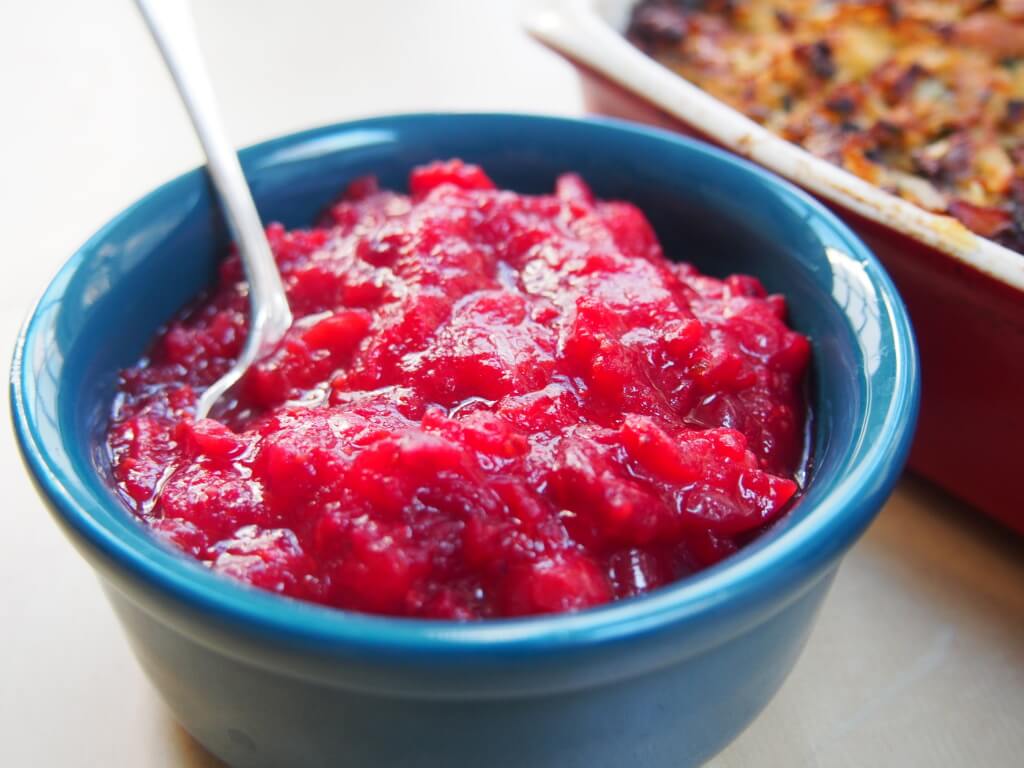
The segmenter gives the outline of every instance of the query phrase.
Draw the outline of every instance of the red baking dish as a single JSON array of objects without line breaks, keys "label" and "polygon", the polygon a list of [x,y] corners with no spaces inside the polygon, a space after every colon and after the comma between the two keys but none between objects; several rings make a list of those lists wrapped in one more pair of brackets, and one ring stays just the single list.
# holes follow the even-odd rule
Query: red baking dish
[{"label": "red baking dish", "polygon": [[1024,256],[976,235],[949,217],[932,214],[808,153],[773,134],[653,60],[629,43],[622,35],[634,0],[546,0],[526,22],[531,35],[572,61],[580,71],[587,107],[592,112],[653,124],[694,135],[744,156],[800,185],[838,212],[874,250],[889,270],[911,312],[920,346],[923,388],[920,421],[910,461],[916,471],[1018,531],[1024,533],[1024,510],[1015,473],[1021,470],[1020,436],[1024,434]]}]

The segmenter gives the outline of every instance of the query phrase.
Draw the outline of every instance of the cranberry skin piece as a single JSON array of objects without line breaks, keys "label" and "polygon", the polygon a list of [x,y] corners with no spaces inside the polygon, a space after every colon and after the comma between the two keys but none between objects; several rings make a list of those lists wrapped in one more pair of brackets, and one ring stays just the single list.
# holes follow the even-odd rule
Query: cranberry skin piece
[{"label": "cranberry skin piece", "polygon": [[437,187],[443,184],[450,184],[464,190],[489,190],[494,189],[494,184],[478,166],[464,163],[460,160],[451,160],[444,162],[437,162],[416,169],[410,176],[410,191],[414,197],[422,197]]},{"label": "cranberry skin piece", "polygon": [[287,529],[260,530],[258,526],[248,526],[240,529],[232,536],[217,543],[209,552],[211,569],[266,590],[296,597],[306,597],[316,588],[310,577],[314,563],[303,551],[294,533]]},{"label": "cranberry skin piece", "polygon": [[617,599],[643,594],[667,583],[672,579],[671,569],[665,553],[655,550],[640,548],[630,548],[615,553],[608,559],[608,575]]},{"label": "cranberry skin piece", "polygon": [[565,553],[559,557],[550,559],[541,559],[511,568],[501,588],[502,614],[512,616],[571,611],[599,605],[612,599],[613,594],[607,578],[593,561],[583,555],[572,553]]}]

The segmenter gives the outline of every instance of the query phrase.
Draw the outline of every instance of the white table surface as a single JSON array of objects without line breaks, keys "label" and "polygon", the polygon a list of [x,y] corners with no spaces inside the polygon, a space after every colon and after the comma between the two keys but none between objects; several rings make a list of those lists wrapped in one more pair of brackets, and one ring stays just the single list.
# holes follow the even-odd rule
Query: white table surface
[{"label": "white table surface", "polygon": [[[768,710],[712,764],[718,766],[1024,766],[1024,545],[919,480],[905,479],[872,528],[847,558],[798,666]],[[3,360],[8,360],[16,329],[35,295],[70,252],[111,215],[156,184],[200,162],[199,150],[159,60],[129,0],[6,2],[0,10],[0,161],[0,208],[3,212],[4,276],[0,283]],[[445,109],[579,113],[581,105],[573,72],[518,31],[524,3],[507,0],[309,1],[197,0],[197,24],[232,136],[242,144],[317,124],[385,112]],[[8,429],[2,450],[5,534],[0,550],[0,766],[131,766],[135,768],[217,766],[171,719],[138,668],[90,571],[52,523],[23,473]]]}]

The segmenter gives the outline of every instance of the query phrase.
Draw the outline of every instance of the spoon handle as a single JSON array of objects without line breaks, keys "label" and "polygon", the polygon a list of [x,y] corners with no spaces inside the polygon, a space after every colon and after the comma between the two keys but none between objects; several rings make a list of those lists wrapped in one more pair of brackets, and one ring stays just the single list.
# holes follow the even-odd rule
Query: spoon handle
[{"label": "spoon handle", "polygon": [[[228,139],[205,68],[186,0],[135,0],[175,82],[208,159],[208,169],[222,204],[230,230],[237,244],[249,284],[250,318],[247,341],[237,365],[238,377],[257,358],[272,351],[292,322],[283,285],[253,199],[234,148]],[[199,403],[199,416],[204,415],[217,395],[211,390]]]}]

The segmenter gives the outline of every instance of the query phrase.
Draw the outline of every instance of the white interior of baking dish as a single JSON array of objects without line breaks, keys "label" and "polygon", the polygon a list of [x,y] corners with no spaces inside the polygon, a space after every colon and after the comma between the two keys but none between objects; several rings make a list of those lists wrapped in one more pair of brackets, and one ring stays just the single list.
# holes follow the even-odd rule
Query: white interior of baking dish
[{"label": "white interior of baking dish", "polygon": [[638,95],[730,149],[787,178],[823,198],[919,240],[1019,290],[1024,291],[1024,256],[972,233],[952,217],[934,214],[883,190],[785,141],[645,55],[622,36],[635,0],[540,0],[525,22],[528,29],[536,38]]}]

